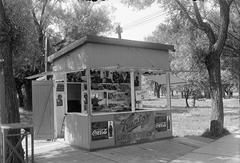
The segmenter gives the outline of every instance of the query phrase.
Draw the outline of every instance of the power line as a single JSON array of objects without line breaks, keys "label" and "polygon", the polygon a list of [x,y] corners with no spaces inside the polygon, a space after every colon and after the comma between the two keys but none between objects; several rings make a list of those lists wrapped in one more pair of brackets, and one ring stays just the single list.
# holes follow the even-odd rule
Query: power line
[{"label": "power line", "polygon": [[138,20],[133,23],[123,26],[123,27],[125,30],[128,29],[133,28],[139,25],[147,23],[151,21],[164,15],[165,13],[166,12],[163,12],[159,13],[156,15],[149,17],[145,17]]},{"label": "power line", "polygon": [[159,14],[159,11],[155,12],[151,14],[136,20],[124,26],[128,27],[126,26],[131,26],[144,20],[150,18],[148,17],[156,16],[154,15]]}]

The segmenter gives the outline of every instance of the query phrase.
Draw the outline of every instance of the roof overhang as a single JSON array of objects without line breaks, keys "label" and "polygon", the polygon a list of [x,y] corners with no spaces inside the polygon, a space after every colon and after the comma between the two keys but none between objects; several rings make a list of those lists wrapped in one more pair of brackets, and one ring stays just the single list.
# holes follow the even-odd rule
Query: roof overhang
[{"label": "roof overhang", "polygon": [[136,47],[140,48],[157,50],[166,51],[174,51],[174,46],[172,45],[168,45],[164,44],[156,43],[149,42],[137,41],[122,39],[111,38],[95,36],[88,35],[72,43],[55,53],[48,57],[48,62],[52,63],[55,60],[73,50],[87,43],[103,44],[112,45],[122,46],[129,47]]}]

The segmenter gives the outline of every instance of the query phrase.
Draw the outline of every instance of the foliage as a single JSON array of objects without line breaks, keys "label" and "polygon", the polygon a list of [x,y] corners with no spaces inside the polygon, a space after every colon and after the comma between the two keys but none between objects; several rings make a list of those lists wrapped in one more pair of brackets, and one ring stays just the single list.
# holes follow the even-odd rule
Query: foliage
[{"label": "foliage", "polygon": [[13,55],[14,53],[14,61],[15,73],[17,73],[19,67],[21,67],[26,64],[35,67],[37,66],[37,60],[38,60],[34,54],[38,52],[39,49],[37,45],[36,35],[37,35],[32,19],[31,14],[29,9],[31,8],[31,2],[28,0],[29,1],[23,0],[19,0],[17,1],[11,0],[6,2],[5,6],[6,10],[6,14],[8,18],[9,23],[11,27],[11,40],[12,44],[11,44]]},{"label": "foliage", "polygon": [[[47,32],[49,38],[47,50],[48,50],[48,54],[55,52],[53,45],[60,42],[60,48],[70,42],[61,45],[62,38],[68,36],[72,42],[73,41],[86,34],[99,34],[100,32],[104,32],[110,29],[111,25],[107,10],[104,8],[95,8],[95,5],[89,2],[74,1],[68,12],[64,5],[71,3],[64,0],[24,0],[14,1],[12,0],[7,3],[8,7],[9,5],[7,14],[12,25],[14,27],[12,32],[13,36],[12,38],[14,43],[13,47],[15,56],[14,61],[14,67],[17,86],[17,91],[20,98],[25,91],[25,109],[31,110],[31,81],[24,78],[38,73],[44,71],[45,41],[45,36]],[[65,33],[68,29],[72,29],[77,27],[79,31],[72,31]],[[61,31],[56,32],[57,27]],[[21,87],[25,88],[23,93],[22,91]]]},{"label": "foliage", "polygon": [[[178,90],[184,92],[184,96],[187,100],[189,96],[194,97],[200,97],[199,94],[200,90],[204,90],[208,84],[207,72],[205,67],[203,61],[201,61],[201,56],[203,52],[201,49],[204,45],[205,38],[202,36],[200,32],[195,30],[190,24],[182,24],[176,25],[180,22],[172,22],[167,25],[165,24],[160,24],[157,28],[153,33],[152,36],[147,37],[146,40],[156,42],[162,43],[173,44],[176,51],[173,53],[171,53],[171,69],[175,74],[177,76],[187,81],[188,83],[184,85],[178,86]],[[186,103],[187,108],[189,103]]]},{"label": "foliage", "polygon": [[[159,3],[164,5],[164,8],[171,12],[169,14],[175,22],[182,22],[179,24],[185,24],[190,22],[192,26],[196,28],[206,37],[206,41],[200,49],[200,57],[198,57],[198,52],[195,58],[199,58],[204,64],[206,66],[209,78],[210,93],[212,101],[212,114],[211,118],[212,122],[218,121],[215,123],[211,123],[210,131],[212,132],[216,131],[220,135],[223,130],[224,115],[223,114],[222,88],[220,68],[220,57],[222,53],[227,39],[229,22],[230,22],[229,14],[230,12],[230,7],[233,1],[233,0],[199,1],[194,0],[190,3],[186,0],[176,0],[172,1],[162,0],[158,0]],[[216,30],[207,18],[211,16],[212,9],[217,11],[217,16],[219,24],[219,28]],[[211,9],[204,8],[206,3],[207,3],[214,7]],[[155,1],[145,0],[151,4]],[[219,128],[219,130],[211,131],[215,128]]]},{"label": "foliage", "polygon": [[113,26],[111,25],[110,14],[108,8],[105,6],[100,6],[97,4],[88,2],[80,1],[72,1],[71,6],[70,4],[69,9],[64,11],[60,10],[57,13],[56,17],[55,22],[57,26],[61,32],[64,38],[63,42],[65,42],[59,47],[61,48],[66,45],[74,41],[79,39],[85,35],[98,35],[104,32],[108,32],[108,31],[112,30]]}]

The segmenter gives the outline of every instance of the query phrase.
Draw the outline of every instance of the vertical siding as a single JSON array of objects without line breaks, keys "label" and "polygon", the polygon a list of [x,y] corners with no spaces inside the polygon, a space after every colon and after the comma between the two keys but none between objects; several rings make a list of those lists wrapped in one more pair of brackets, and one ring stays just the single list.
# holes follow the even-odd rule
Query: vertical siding
[{"label": "vertical siding", "polygon": [[70,144],[76,146],[87,149],[90,149],[89,138],[89,121],[87,116],[84,116],[79,114],[73,113],[74,114],[69,113],[71,114],[67,114],[65,118],[66,118],[65,128],[65,141]]},{"label": "vertical siding", "polygon": [[35,137],[37,138],[52,139],[54,138],[54,114],[53,95],[53,82],[51,81],[33,81],[32,86],[32,92],[33,112],[33,120]]},{"label": "vertical siding", "polygon": [[[109,147],[113,147],[115,144],[115,136],[114,134],[113,138],[106,139],[100,140],[96,140],[92,141],[91,138],[91,134],[90,132],[89,136],[91,144],[90,148],[93,150],[93,149],[97,149]],[[95,115],[91,117],[91,121],[90,125],[91,127],[91,123],[94,122],[110,121],[114,121],[113,114],[107,114],[105,115]]]}]

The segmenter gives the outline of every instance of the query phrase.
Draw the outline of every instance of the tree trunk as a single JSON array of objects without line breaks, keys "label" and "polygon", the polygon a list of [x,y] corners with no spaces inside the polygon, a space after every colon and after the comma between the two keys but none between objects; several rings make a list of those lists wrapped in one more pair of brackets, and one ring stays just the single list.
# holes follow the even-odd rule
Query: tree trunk
[{"label": "tree trunk", "polygon": [[[20,117],[17,102],[17,100],[15,82],[13,74],[12,60],[11,41],[10,35],[11,37],[10,27],[7,23],[7,19],[5,15],[5,10],[3,6],[2,0],[0,0],[0,57],[3,57],[4,61],[3,63],[4,77],[1,76],[1,79],[4,79],[4,85],[5,89],[4,90],[1,86],[1,89],[3,89],[3,92],[0,92],[1,94],[5,92],[5,106],[2,107],[2,104],[1,107],[1,123],[15,123],[20,121]],[[19,137],[13,137],[8,139],[15,146],[17,141],[21,138]],[[18,163],[21,161],[20,160],[13,156],[11,162],[12,163]],[[21,144],[20,146],[17,150],[20,152],[22,157],[23,157],[23,152]],[[21,131],[17,130],[16,130],[12,132],[18,133]],[[7,154],[9,154],[9,150],[7,150]]]},{"label": "tree trunk", "polygon": [[220,70],[220,56],[216,55],[218,54],[210,53],[206,58],[206,66],[208,71],[210,84],[210,88],[211,104],[212,111],[211,116],[210,132],[214,135],[217,136],[221,135],[223,130],[224,119],[222,93],[221,75]]},{"label": "tree trunk", "polygon": [[184,94],[185,99],[186,107],[189,108],[188,100],[189,96],[189,90],[185,91],[185,96]]},{"label": "tree trunk", "polygon": [[23,107],[24,105],[24,97],[22,91],[22,87],[23,83],[18,79],[15,79],[16,85],[16,89],[18,96],[18,103],[20,107]]},{"label": "tree trunk", "polygon": [[13,123],[20,122],[20,118],[18,106],[17,102],[16,89],[15,82],[13,74],[12,59],[12,53],[10,49],[10,46],[9,43],[5,50],[6,53],[4,55],[4,68],[5,86],[5,106],[7,110],[7,114],[5,115],[7,118],[7,122],[9,123]]},{"label": "tree trunk", "polygon": [[211,97],[210,96],[210,92],[208,90],[204,90],[204,94],[206,99],[210,99]]},{"label": "tree trunk", "polygon": [[25,94],[24,101],[24,109],[30,111],[32,111],[32,91],[31,80],[25,80],[24,85]]},{"label": "tree trunk", "polygon": [[193,106],[191,106],[195,108],[196,106],[196,96],[193,96]]},{"label": "tree trunk", "polygon": [[[6,47],[4,57],[4,65],[5,91],[5,107],[7,111],[5,112],[6,122],[4,123],[16,123],[20,122],[20,117],[18,104],[17,99],[16,89],[15,82],[13,74],[12,59],[12,54],[11,50],[10,45],[9,43]],[[20,138],[20,136],[17,136],[9,138],[10,141],[15,147]],[[21,161],[14,155],[11,160],[10,162],[13,163],[18,163]],[[23,158],[23,150],[21,144],[18,149],[17,149],[22,156]],[[16,134],[20,132],[20,130],[10,130],[9,133],[14,134]],[[10,152],[10,149],[8,149],[7,156]]]}]

